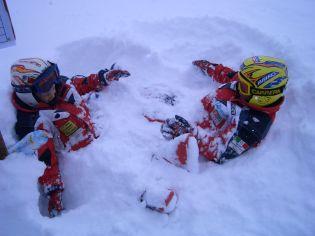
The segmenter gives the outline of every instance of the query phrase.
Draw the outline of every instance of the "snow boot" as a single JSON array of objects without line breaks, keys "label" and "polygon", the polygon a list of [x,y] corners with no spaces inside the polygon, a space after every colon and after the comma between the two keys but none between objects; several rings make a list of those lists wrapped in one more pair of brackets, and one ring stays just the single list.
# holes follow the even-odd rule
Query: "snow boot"
[{"label": "snow boot", "polygon": [[51,218],[61,214],[61,211],[64,210],[63,204],[62,201],[62,190],[54,190],[56,191],[52,191],[49,195],[48,210],[49,215]]},{"label": "snow boot", "polygon": [[163,159],[169,163],[174,165],[185,169],[190,172],[197,173],[199,172],[199,163],[198,159],[199,155],[199,150],[196,138],[191,134],[187,133],[180,136],[174,139],[169,141],[165,146],[154,155],[157,159]]},{"label": "snow boot", "polygon": [[156,211],[160,213],[170,214],[171,213],[175,210],[177,204],[178,198],[178,197],[175,191],[171,189],[163,189],[163,190],[152,188],[148,189],[148,187],[142,194],[140,197],[140,202],[144,202],[145,203],[145,207],[151,210]]},{"label": "snow boot", "polygon": [[39,201],[39,205],[40,211],[42,215],[47,216],[46,212],[43,211],[43,207],[48,205],[48,216],[50,217],[54,217],[60,214],[63,209],[62,198],[62,192],[64,188],[64,185],[61,179],[61,177],[59,171],[57,167],[53,167],[47,166],[44,173],[41,177],[38,178],[38,187],[40,194]]}]

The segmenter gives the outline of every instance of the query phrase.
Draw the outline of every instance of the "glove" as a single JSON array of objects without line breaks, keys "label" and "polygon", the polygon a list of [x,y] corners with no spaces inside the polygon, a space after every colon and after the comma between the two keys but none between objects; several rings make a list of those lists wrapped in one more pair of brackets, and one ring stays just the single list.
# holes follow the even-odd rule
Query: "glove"
[{"label": "glove", "polygon": [[45,170],[43,175],[38,178],[39,188],[40,186],[40,192],[41,192],[46,196],[47,196],[52,192],[56,190],[63,190],[64,188],[64,184],[62,180],[61,181],[61,176],[58,169],[54,167],[49,167],[48,165]]},{"label": "glove", "polygon": [[63,209],[62,198],[62,192],[64,188],[64,185],[61,179],[61,177],[59,171],[56,167],[51,167],[47,166],[45,170],[43,175],[38,179],[38,188],[41,195],[49,199],[48,206],[48,212],[50,217],[54,217],[60,214]]},{"label": "glove", "polygon": [[163,123],[160,130],[162,134],[165,139],[170,140],[183,134],[192,132],[192,128],[188,122],[188,121],[183,118],[183,117],[176,115],[175,114],[175,118],[166,119],[165,123]]},{"label": "glove", "polygon": [[178,202],[178,198],[177,194],[175,190],[169,189],[162,189],[158,188],[154,187],[156,188],[147,188],[141,195],[139,200],[144,203],[145,207],[151,210],[156,211],[160,213],[169,214],[173,212],[176,208],[177,202]]},{"label": "glove", "polygon": [[204,74],[212,77],[214,74],[215,69],[218,64],[212,63],[206,60],[195,60],[197,61],[193,61],[192,64],[199,68]]},{"label": "glove", "polygon": [[102,85],[105,86],[109,85],[111,82],[111,81],[115,80],[117,81],[121,78],[130,76],[130,73],[126,70],[122,70],[117,67],[115,63],[109,68],[111,69],[100,70],[98,73],[99,78]]},{"label": "glove", "polygon": [[61,214],[61,212],[64,208],[62,202],[62,190],[55,190],[50,193],[48,197],[49,199],[48,207],[48,211],[49,215],[51,218]]},{"label": "glove", "polygon": [[222,83],[226,83],[239,80],[237,76],[234,76],[238,73],[237,72],[228,67],[223,66],[222,64],[218,64],[212,63],[208,61],[204,60],[196,60],[198,61],[193,61],[193,65],[197,66],[204,74],[211,77],[217,82]]}]

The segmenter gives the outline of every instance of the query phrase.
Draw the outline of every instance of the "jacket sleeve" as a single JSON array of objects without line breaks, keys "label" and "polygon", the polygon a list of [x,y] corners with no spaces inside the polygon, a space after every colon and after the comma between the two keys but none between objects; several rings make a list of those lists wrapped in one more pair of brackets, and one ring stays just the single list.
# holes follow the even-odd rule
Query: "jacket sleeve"
[{"label": "jacket sleeve", "polygon": [[16,116],[17,120],[15,124],[15,131],[17,135],[19,140],[20,140],[24,137],[29,133],[34,131],[34,126],[38,117],[38,112],[31,113],[29,112],[25,112],[18,110],[17,111]]},{"label": "jacket sleeve", "polygon": [[202,103],[206,112],[202,116],[201,120],[197,122],[197,126],[194,130],[194,134],[197,139],[199,148],[200,154],[209,160],[217,162],[221,161],[221,156],[225,149],[229,140],[237,128],[237,121],[239,116],[241,112],[241,108],[235,104],[229,101],[222,101],[209,95],[202,99]]},{"label": "jacket sleeve", "polygon": [[103,86],[101,83],[97,74],[92,74],[86,77],[84,76],[75,76],[71,78],[71,83],[76,89],[80,95],[83,95],[93,91],[98,91],[102,90]]},{"label": "jacket sleeve", "polygon": [[228,67],[223,66],[222,64],[219,64],[215,67],[212,78],[217,82],[222,84],[231,82],[239,80],[238,79],[238,73],[235,71]]},{"label": "jacket sleeve", "polygon": [[46,132],[48,138],[46,142],[42,144],[37,150],[38,160],[45,163],[46,167],[44,171],[43,175],[38,178],[38,182],[42,191],[47,195],[50,195],[54,190],[62,191],[64,187],[63,181],[62,181],[60,173],[57,155],[53,138],[52,123],[48,122],[44,117],[39,117],[39,118],[35,125],[35,129],[40,130]]}]

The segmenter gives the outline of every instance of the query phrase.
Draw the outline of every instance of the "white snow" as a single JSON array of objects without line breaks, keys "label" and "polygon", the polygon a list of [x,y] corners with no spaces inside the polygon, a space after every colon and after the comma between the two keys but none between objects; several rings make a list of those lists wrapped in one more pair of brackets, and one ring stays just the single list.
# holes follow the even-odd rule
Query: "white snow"
[{"label": "white snow", "polygon": [[[0,235],[94,235],[196,235],[200,236],[263,235],[305,235],[310,236],[315,235],[315,165],[314,84],[315,30],[313,17],[315,4],[312,0],[265,1],[243,0],[236,1],[148,0],[95,0],[91,1],[77,0],[38,0],[16,1],[7,1],[17,38],[16,46],[0,50],[0,129],[8,146],[16,142],[14,134],[15,112],[10,102],[11,94],[9,67],[16,59],[27,57],[42,57],[58,63],[61,73],[67,76],[93,73],[116,62],[131,72],[131,77],[123,79],[99,93],[99,97],[91,96],[89,105],[101,136],[89,146],[76,152],[64,154],[59,160],[65,185],[64,200],[67,209],[61,216],[51,219],[40,214],[38,204],[37,178],[42,174],[45,166],[34,157],[17,153],[0,162]],[[197,59],[206,59],[224,64],[237,69],[242,60],[253,55],[266,55],[278,57],[287,61],[290,78],[285,101],[266,139],[257,149],[249,151],[244,157],[233,160],[221,166],[201,160],[199,174],[191,173],[164,162],[151,160],[153,150],[164,147],[165,141],[160,133],[159,123],[150,123],[142,116],[145,114],[163,119],[178,114],[191,121],[197,118],[201,98],[209,93],[213,93],[217,85],[192,68],[191,61]],[[178,208],[169,216],[148,210],[137,200],[146,186],[165,186],[178,192]],[[165,94],[175,96],[175,106],[162,102]]]}]

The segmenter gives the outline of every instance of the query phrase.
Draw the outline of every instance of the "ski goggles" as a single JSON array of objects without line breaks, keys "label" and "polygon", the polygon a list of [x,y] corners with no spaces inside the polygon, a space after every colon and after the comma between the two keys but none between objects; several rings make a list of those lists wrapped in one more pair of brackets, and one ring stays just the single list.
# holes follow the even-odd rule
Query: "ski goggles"
[{"label": "ski goggles", "polygon": [[55,84],[59,77],[59,70],[57,65],[53,63],[51,63],[51,67],[50,65],[39,77],[38,76],[32,86],[32,88],[33,92],[38,93],[45,93],[49,91],[53,86]]},{"label": "ski goggles", "polygon": [[253,86],[250,82],[246,80],[245,76],[240,72],[238,74],[239,81],[238,82],[238,89],[241,94],[246,96],[250,96],[251,94],[251,87]]}]

